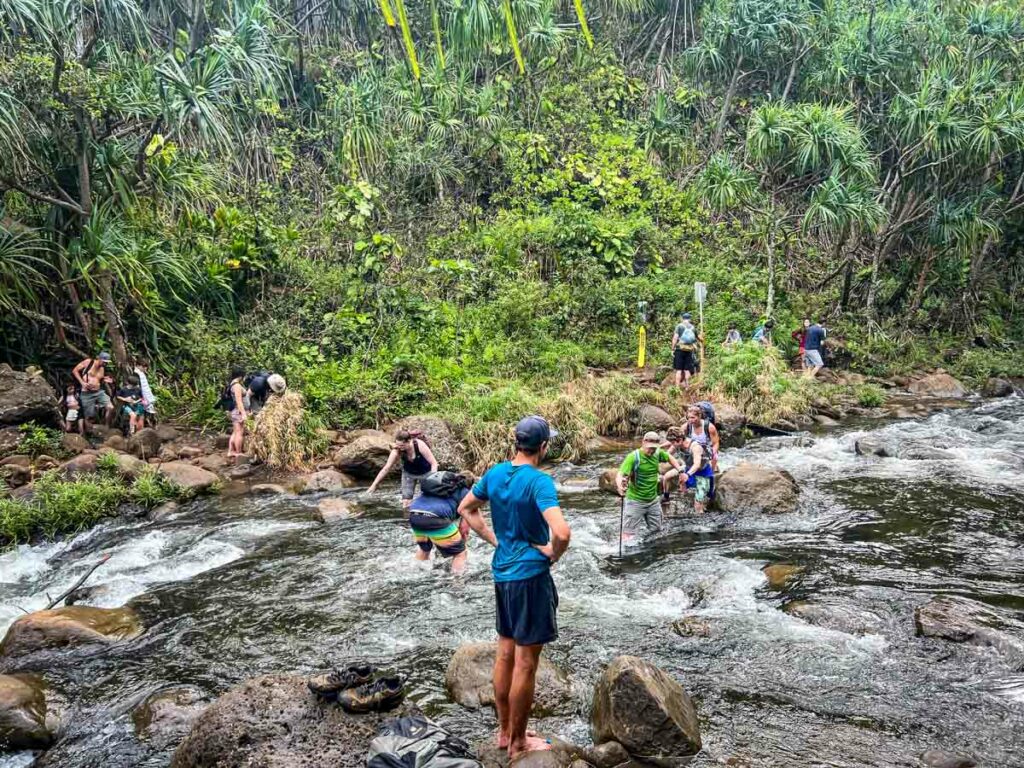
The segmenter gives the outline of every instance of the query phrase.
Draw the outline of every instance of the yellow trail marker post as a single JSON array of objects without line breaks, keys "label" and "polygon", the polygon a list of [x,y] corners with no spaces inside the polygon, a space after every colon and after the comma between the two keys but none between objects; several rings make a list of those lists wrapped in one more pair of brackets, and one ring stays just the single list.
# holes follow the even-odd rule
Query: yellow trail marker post
[{"label": "yellow trail marker post", "polygon": [[645,367],[646,357],[646,328],[642,324],[639,328],[639,337],[638,350],[637,367],[642,370]]}]

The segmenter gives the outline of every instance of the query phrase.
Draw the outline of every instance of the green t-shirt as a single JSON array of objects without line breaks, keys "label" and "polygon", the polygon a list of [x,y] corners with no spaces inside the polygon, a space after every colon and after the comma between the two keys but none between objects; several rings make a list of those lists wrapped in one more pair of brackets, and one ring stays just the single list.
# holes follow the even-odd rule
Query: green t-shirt
[{"label": "green t-shirt", "polygon": [[630,482],[627,489],[626,497],[631,500],[648,502],[656,499],[659,493],[660,463],[669,462],[670,458],[667,452],[660,448],[648,456],[641,450],[635,450],[629,453],[620,467],[620,471],[623,476],[629,477],[639,456],[639,465],[634,482]]}]

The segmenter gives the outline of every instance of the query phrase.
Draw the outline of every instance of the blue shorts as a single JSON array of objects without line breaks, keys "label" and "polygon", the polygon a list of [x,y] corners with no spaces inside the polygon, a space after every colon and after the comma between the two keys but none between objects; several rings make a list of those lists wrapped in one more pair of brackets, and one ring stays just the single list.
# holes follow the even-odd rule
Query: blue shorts
[{"label": "blue shorts", "polygon": [[545,571],[535,576],[524,580],[495,582],[496,606],[496,630],[500,637],[513,639],[520,646],[548,644],[558,638],[556,611],[558,604],[558,595],[550,573]]}]

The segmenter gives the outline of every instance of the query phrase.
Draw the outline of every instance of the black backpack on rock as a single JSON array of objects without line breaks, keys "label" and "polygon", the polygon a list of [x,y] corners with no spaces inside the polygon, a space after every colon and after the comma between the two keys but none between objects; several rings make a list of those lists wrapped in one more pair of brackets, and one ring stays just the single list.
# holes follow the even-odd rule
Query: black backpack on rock
[{"label": "black backpack on rock", "polygon": [[422,715],[416,714],[387,720],[381,725],[377,736],[371,742],[367,759],[367,768],[483,768],[483,764],[475,756],[466,742],[448,732]]}]

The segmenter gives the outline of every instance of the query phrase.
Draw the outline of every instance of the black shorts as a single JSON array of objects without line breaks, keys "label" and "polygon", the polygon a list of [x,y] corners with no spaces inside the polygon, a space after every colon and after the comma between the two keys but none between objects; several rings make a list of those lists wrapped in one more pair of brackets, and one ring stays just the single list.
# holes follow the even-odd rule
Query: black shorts
[{"label": "black shorts", "polygon": [[673,357],[673,369],[679,371],[688,371],[692,373],[696,372],[696,357],[694,352],[690,350],[675,349]]},{"label": "black shorts", "polygon": [[512,639],[520,646],[545,644],[555,641],[558,636],[556,612],[558,604],[558,595],[550,573],[546,571],[538,575],[524,580],[495,582],[496,606],[496,629],[499,636]]}]

